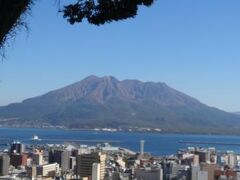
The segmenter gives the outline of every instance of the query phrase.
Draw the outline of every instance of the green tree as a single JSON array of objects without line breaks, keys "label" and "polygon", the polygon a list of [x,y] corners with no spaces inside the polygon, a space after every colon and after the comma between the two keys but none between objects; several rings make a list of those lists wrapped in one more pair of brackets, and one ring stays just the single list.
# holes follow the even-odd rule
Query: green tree
[{"label": "green tree", "polygon": [[[61,7],[60,13],[62,13],[64,18],[71,24],[80,23],[85,18],[90,24],[99,25],[112,22],[134,17],[137,16],[138,6],[151,6],[155,0],[75,0],[76,2]],[[22,26],[26,26],[26,23],[24,21],[24,15],[26,15],[34,4],[35,0],[0,0],[0,49],[2,48],[9,38],[11,38],[16,35],[17,30]]]}]

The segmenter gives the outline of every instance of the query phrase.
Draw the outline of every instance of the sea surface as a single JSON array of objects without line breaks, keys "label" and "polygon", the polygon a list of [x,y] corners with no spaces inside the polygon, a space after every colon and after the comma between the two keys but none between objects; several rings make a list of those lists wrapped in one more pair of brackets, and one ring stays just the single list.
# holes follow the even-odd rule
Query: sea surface
[{"label": "sea surface", "polygon": [[[54,143],[58,144],[66,142],[74,142],[80,144],[95,145],[100,142],[111,142],[110,144],[113,146],[117,146],[127,148],[136,152],[139,152],[140,146],[140,140],[145,140],[145,151],[157,156],[160,155],[168,155],[175,154],[178,149],[182,149],[195,146],[202,147],[216,147],[220,151],[234,150],[236,153],[240,153],[240,145],[216,145],[210,143],[215,142],[222,143],[240,143],[240,136],[234,136],[212,135],[202,135],[180,134],[166,134],[156,133],[134,132],[113,132],[91,131],[78,131],[59,129],[46,129],[24,128],[0,128],[0,144],[8,143],[14,140],[18,140],[24,143],[28,144],[32,144],[31,138],[36,135],[43,140],[38,142],[41,144],[49,143],[50,144]],[[210,144],[202,144],[196,145],[179,143],[179,141],[209,142]]]}]

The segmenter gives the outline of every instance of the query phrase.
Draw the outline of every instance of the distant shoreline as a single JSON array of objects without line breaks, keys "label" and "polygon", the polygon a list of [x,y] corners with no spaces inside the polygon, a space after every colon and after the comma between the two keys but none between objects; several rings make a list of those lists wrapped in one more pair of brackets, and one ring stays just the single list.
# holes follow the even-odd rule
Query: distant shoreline
[{"label": "distant shoreline", "polygon": [[[4,128],[15,129],[43,129],[47,130],[47,129],[51,130],[55,130],[74,131],[85,131],[100,132],[119,133],[138,133],[157,134],[163,134],[169,135],[173,134],[174,135],[178,134],[183,135],[195,135],[212,136],[210,135],[217,136],[240,136],[240,131],[238,135],[238,133],[215,133],[217,132],[212,133],[208,133],[192,132],[188,132],[170,131],[149,131],[133,130],[129,131],[128,129],[116,130],[106,130],[106,129],[106,128],[101,128],[104,129],[103,130],[100,128],[70,128],[59,126],[47,126],[43,127],[29,126],[5,126],[1,125],[0,128],[0,129]],[[107,129],[108,129],[112,129],[110,128],[108,128]],[[113,129],[115,129],[114,127]]]}]

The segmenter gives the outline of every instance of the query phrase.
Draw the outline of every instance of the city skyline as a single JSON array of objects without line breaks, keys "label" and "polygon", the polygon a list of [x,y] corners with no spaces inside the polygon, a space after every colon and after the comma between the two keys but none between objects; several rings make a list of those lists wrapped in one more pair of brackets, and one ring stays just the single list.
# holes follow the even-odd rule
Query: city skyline
[{"label": "city skyline", "polygon": [[141,8],[136,18],[120,22],[113,23],[98,27],[85,23],[73,26],[69,25],[57,11],[57,6],[47,0],[35,3],[30,16],[26,20],[30,29],[29,34],[24,30],[18,33],[16,39],[10,42],[10,46],[6,48],[7,59],[0,63],[0,85],[1,91],[0,100],[0,106],[20,101],[24,99],[40,95],[78,81],[91,74],[99,76],[112,75],[121,80],[126,79],[136,79],[144,81],[164,82],[170,86],[195,98],[208,105],[232,112],[240,110],[240,104],[238,103],[240,86],[237,82],[240,75],[239,67],[240,65],[238,48],[240,47],[239,40],[240,25],[238,21],[240,14],[238,10],[240,3],[236,0],[229,2],[221,0],[194,2],[188,0],[179,2],[175,0],[170,2],[157,0],[151,8]]}]

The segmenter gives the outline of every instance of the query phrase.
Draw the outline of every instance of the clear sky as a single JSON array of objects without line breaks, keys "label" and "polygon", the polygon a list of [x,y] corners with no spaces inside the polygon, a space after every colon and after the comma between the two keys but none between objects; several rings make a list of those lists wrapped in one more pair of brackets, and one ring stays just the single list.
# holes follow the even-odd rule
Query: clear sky
[{"label": "clear sky", "polygon": [[78,81],[89,75],[94,74],[99,76],[112,75],[119,79],[137,79],[145,81],[165,82],[172,87],[196,98],[206,104],[228,111],[240,111],[240,0],[199,0],[157,0],[151,8],[141,8],[136,18],[110,24],[98,27],[85,23],[72,26],[67,23],[57,11],[58,7],[51,0],[38,0],[32,10],[32,14],[27,19],[30,32],[23,31],[19,32],[15,40],[10,42],[10,46],[6,50],[7,59],[0,63],[0,105],[5,105],[14,102],[18,102],[26,98],[33,97]]}]

